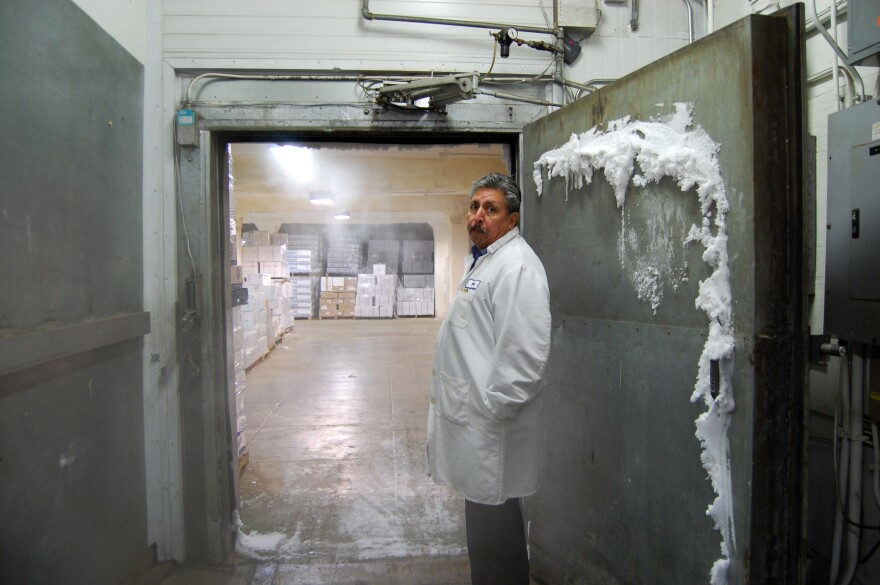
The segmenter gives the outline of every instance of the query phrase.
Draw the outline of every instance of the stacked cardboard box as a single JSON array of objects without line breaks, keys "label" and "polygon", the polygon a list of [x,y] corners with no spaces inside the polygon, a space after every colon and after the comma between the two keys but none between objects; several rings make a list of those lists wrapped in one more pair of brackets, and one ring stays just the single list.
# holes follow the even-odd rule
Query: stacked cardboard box
[{"label": "stacked cardboard box", "polygon": [[290,298],[291,307],[295,318],[310,318],[315,316],[315,308],[317,305],[320,278],[315,276],[291,276],[290,283],[292,287],[292,295]]},{"label": "stacked cardboard box", "polygon": [[270,245],[266,246],[244,245],[241,250],[241,254],[242,260],[241,264],[243,273],[254,273],[267,274],[271,277],[278,278],[287,278],[289,275],[289,269],[286,257],[287,251],[285,245]]},{"label": "stacked cardboard box", "polygon": [[241,320],[244,333],[244,349],[245,355],[244,360],[245,368],[249,367],[268,352],[268,325],[271,321],[271,312],[268,307],[268,302],[266,298],[266,291],[271,285],[247,285],[248,291],[248,303],[241,307]]},{"label": "stacked cardboard box", "polygon": [[404,240],[402,246],[402,268],[401,272],[404,274],[434,274],[434,244],[433,240]]},{"label": "stacked cardboard box", "polygon": [[291,302],[294,292],[293,285],[288,281],[273,283],[276,291],[272,305],[273,315],[273,321],[276,322],[278,337],[289,331],[294,325],[294,312]]},{"label": "stacked cardboard box", "polygon": [[327,267],[326,271],[328,275],[356,275],[360,265],[362,252],[362,248],[360,240],[356,238],[346,237],[338,237],[331,240],[328,245],[327,252]]},{"label": "stacked cardboard box", "polygon": [[403,287],[410,288],[434,288],[434,274],[405,274],[401,276]]},{"label": "stacked cardboard box", "polygon": [[395,294],[398,282],[397,276],[393,274],[383,274],[385,265],[374,265],[374,274],[360,274],[357,278],[357,292],[355,310],[355,317],[382,318],[390,318],[394,317]]},{"label": "stacked cardboard box", "polygon": [[367,260],[366,265],[371,266],[377,264],[382,264],[386,266],[386,272],[396,274],[400,273],[400,240],[369,240],[367,243]]},{"label": "stacked cardboard box", "polygon": [[242,246],[267,246],[271,245],[270,233],[266,231],[255,230],[255,231],[242,232]]},{"label": "stacked cardboard box", "polygon": [[396,311],[398,316],[434,316],[434,288],[421,288],[399,287],[397,291]]},{"label": "stacked cardboard box", "polygon": [[295,235],[289,234],[287,246],[287,259],[291,274],[318,274],[323,272],[323,241],[321,237],[316,235]]},{"label": "stacked cardboard box", "polygon": [[358,285],[357,277],[328,277],[321,277],[321,292],[319,310],[319,316],[323,318],[338,317],[355,317],[356,296]]},{"label": "stacked cardboard box", "polygon": [[242,322],[242,306],[234,306],[232,310],[234,390],[236,409],[237,431],[237,440],[239,457],[244,456],[247,450],[246,432],[247,425],[244,402],[245,398],[246,379],[245,370],[245,334]]}]

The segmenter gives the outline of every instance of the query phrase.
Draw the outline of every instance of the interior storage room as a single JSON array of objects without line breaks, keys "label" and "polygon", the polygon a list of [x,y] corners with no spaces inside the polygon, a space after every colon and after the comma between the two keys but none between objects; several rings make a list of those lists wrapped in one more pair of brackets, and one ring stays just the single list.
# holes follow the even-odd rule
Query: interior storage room
[{"label": "interior storage room", "polygon": [[[517,227],[547,275],[550,356],[541,369],[540,485],[520,500],[531,585],[874,585],[880,582],[880,275],[875,266],[880,243],[880,9],[876,0],[325,0],[321,2],[201,0],[3,0],[0,7],[0,472],[0,583],[31,585],[465,585],[472,582],[464,497],[428,477],[427,435],[438,340],[454,323],[449,308],[479,286],[461,278],[472,250],[467,220],[472,182],[490,172],[509,174],[522,191]],[[506,373],[517,371],[521,351],[500,356]],[[471,380],[469,407],[480,407],[480,388]],[[458,459],[480,461],[477,450],[460,449]]]},{"label": "interior storage room", "polygon": [[309,574],[318,582],[331,572],[339,579],[382,572],[386,557],[409,559],[400,569],[423,583],[464,582],[468,578],[462,504],[450,490],[434,485],[427,476],[423,459],[431,353],[439,321],[435,317],[435,285],[448,305],[449,287],[459,282],[454,270],[465,251],[454,234],[461,232],[468,193],[467,178],[497,171],[509,173],[511,147],[501,144],[390,145],[386,144],[233,142],[227,148],[228,170],[231,322],[240,495],[238,553],[255,558],[286,558],[272,571],[286,576]]}]

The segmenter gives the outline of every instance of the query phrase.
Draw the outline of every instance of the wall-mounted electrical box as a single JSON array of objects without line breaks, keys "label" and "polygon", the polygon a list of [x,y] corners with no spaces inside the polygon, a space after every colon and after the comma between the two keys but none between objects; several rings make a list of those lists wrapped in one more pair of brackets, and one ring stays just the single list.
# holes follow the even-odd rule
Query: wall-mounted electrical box
[{"label": "wall-mounted electrical box", "polygon": [[558,25],[564,29],[572,28],[585,30],[590,33],[594,31],[598,25],[599,15],[597,0],[558,0]]},{"label": "wall-mounted electrical box", "polygon": [[182,109],[177,112],[176,128],[178,144],[184,146],[198,146],[198,126],[196,113],[190,109]]},{"label": "wall-mounted electrical box", "polygon": [[872,2],[864,0],[849,0],[847,4],[848,58],[849,64],[880,65],[880,62],[864,63],[865,60],[880,53],[880,2]]},{"label": "wall-mounted electrical box", "polygon": [[880,107],[874,99],[833,114],[828,117],[828,215],[826,261],[825,333],[846,341],[877,344],[880,339]]}]

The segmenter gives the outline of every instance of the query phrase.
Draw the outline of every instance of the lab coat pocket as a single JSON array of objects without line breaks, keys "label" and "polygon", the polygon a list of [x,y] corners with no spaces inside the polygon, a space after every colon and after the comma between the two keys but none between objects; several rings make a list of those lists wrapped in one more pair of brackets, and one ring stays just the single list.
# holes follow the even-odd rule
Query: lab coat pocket
[{"label": "lab coat pocket", "polygon": [[456,297],[451,307],[448,319],[451,326],[458,328],[463,328],[468,326],[470,319],[474,297],[475,295],[468,292],[460,292]]},{"label": "lab coat pocket", "polygon": [[439,391],[436,398],[438,411],[441,416],[446,419],[457,424],[464,425],[468,423],[468,416],[470,385],[469,381],[451,377],[440,372],[438,373],[439,387]]}]

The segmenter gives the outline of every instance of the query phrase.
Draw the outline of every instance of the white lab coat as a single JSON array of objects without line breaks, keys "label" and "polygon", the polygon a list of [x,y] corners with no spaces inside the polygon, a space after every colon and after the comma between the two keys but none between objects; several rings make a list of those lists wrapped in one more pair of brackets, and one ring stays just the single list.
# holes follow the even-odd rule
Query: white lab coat
[{"label": "white lab coat", "polygon": [[438,333],[434,356],[428,427],[428,461],[430,474],[436,482],[450,486],[472,502],[497,506],[510,498],[531,495],[538,489],[540,475],[540,446],[544,371],[549,354],[551,322],[548,285],[543,265],[519,233],[518,227],[509,232],[492,244],[471,271],[472,256],[466,257],[465,272],[458,292]]}]

